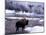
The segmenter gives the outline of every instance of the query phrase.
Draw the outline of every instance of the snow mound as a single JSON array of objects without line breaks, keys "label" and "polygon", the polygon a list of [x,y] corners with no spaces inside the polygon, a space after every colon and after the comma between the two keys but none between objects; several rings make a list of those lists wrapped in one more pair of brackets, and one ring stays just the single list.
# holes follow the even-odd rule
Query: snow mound
[{"label": "snow mound", "polygon": [[33,27],[27,27],[23,30],[30,32],[30,33],[35,32],[43,32],[43,29],[45,29],[41,26],[37,26]]}]

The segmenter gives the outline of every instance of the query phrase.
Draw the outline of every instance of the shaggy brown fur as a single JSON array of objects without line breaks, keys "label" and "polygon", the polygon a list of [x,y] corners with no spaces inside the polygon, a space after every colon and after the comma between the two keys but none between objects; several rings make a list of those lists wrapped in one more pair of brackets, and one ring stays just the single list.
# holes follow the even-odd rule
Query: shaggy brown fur
[{"label": "shaggy brown fur", "polygon": [[22,28],[22,32],[27,24],[28,26],[28,20],[24,19],[22,19],[16,22],[16,31],[20,30],[19,29],[20,26]]}]

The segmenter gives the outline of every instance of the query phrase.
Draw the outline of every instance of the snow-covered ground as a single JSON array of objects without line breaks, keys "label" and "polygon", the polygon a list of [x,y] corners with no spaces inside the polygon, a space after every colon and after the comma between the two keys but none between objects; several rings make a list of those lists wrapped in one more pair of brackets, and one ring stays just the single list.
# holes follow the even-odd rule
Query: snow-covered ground
[{"label": "snow-covered ground", "polygon": [[[44,32],[44,27],[40,26],[42,27],[38,26],[34,26],[36,27],[26,27],[25,30],[26,31],[30,32],[26,34],[30,34],[33,33],[37,33],[42,32],[40,33]],[[23,35],[21,34],[7,34],[10,35]]]},{"label": "snow-covered ground", "polygon": [[[39,33],[39,32],[43,32],[44,31],[44,20],[39,18],[25,18],[29,20],[29,22],[28,25],[25,28],[24,30],[27,31],[28,33],[35,33],[35,32],[38,32]],[[15,33],[16,31],[15,25],[18,20],[23,18],[18,18],[18,17],[16,18],[16,17],[7,17],[9,20],[5,21],[5,28],[6,30],[5,31],[6,33]],[[21,29],[20,29],[21,32]],[[11,20],[13,20],[11,21]],[[10,21],[9,21],[10,20]],[[19,32],[18,32],[19,33]],[[23,33],[23,32],[22,33]],[[25,33],[25,32],[24,33]]]},{"label": "snow-covered ground", "polygon": [[40,26],[35,26],[33,27],[26,27],[25,30],[26,31],[30,32],[28,33],[32,33],[43,32],[44,31],[44,27]]}]

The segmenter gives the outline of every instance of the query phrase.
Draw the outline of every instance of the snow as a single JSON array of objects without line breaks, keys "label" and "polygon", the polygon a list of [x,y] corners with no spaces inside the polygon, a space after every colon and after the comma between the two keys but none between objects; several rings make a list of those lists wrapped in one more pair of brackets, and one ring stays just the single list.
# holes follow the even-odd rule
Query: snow
[{"label": "snow", "polygon": [[6,13],[15,13],[15,10],[5,10]]},{"label": "snow", "polygon": [[43,19],[38,22],[43,22],[44,20]]},{"label": "snow", "polygon": [[32,16],[30,15],[34,16],[36,14],[34,13],[28,13],[20,11],[21,12],[19,12],[15,14],[23,15]]},{"label": "snow", "polygon": [[35,26],[33,27],[27,27],[26,26],[25,31],[28,31],[30,33],[39,32],[43,32],[43,28],[44,29],[41,25],[41,27],[39,26]]}]

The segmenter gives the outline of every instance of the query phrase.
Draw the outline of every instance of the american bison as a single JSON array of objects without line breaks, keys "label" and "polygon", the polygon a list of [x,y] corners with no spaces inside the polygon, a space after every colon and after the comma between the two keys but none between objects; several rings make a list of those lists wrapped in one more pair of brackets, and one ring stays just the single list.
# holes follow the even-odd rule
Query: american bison
[{"label": "american bison", "polygon": [[22,19],[16,22],[16,32],[19,31],[20,26],[21,27],[23,32],[25,27],[27,24],[28,26],[28,20],[24,19]]}]

